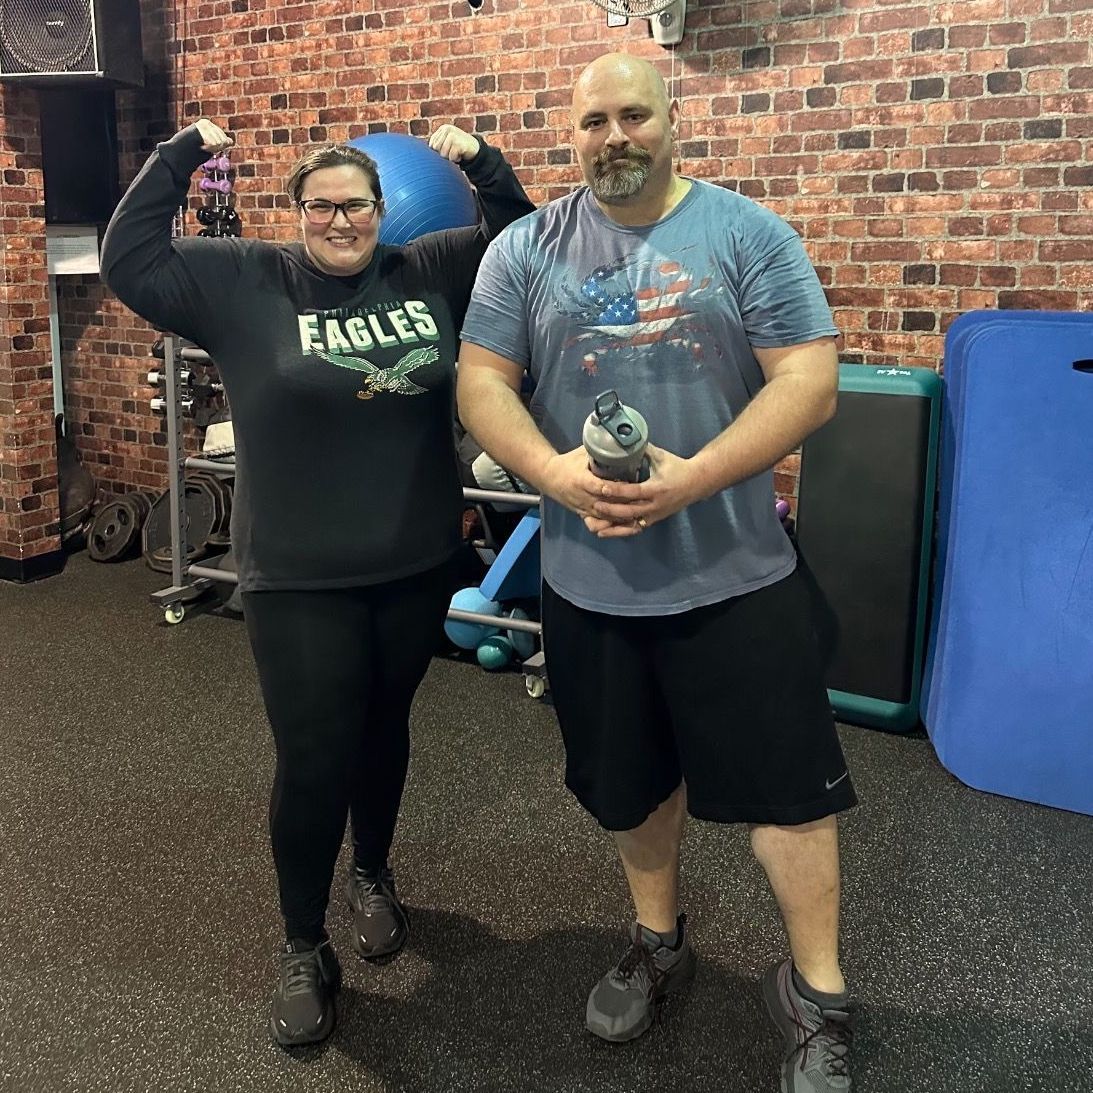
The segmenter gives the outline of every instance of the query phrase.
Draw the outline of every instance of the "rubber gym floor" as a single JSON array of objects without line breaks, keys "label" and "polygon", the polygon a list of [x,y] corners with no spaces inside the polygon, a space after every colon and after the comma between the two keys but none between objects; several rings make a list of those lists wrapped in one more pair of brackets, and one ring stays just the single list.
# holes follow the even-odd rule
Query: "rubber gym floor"
[{"label": "rubber gym floor", "polygon": [[[682,896],[700,963],[695,982],[646,1036],[628,1046],[602,1044],[582,1028],[586,991],[620,953],[629,913],[623,881],[609,842],[561,787],[561,748],[550,705],[529,699],[519,673],[491,674],[468,662],[437,657],[415,703],[412,769],[392,863],[411,910],[411,942],[398,961],[377,969],[352,954],[339,872],[328,922],[346,972],[336,1033],[325,1045],[285,1053],[268,1039],[267,1018],[279,932],[265,818],[273,756],[242,623],[213,607],[190,608],[183,623],[169,627],[147,596],[167,582],[139,561],[97,566],[83,553],[72,556],[63,574],[26,586],[0,583],[0,1088],[11,1093],[309,1093],[636,1093],[653,1089],[707,1093],[776,1092],[779,1042],[761,1006],[756,977],[785,949],[776,909],[742,831],[691,822],[685,846]],[[1084,1093],[1093,1087],[1093,819],[972,791],[943,771],[926,739],[844,726],[841,733],[862,802],[844,821],[844,965],[859,1004],[853,1068],[858,1093]]]}]

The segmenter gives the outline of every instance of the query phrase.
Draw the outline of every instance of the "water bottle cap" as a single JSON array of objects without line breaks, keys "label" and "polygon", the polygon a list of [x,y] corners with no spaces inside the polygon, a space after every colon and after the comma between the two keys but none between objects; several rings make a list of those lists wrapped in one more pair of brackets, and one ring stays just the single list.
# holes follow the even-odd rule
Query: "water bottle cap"
[{"label": "water bottle cap", "polygon": [[597,396],[594,405],[594,413],[598,422],[617,442],[624,449],[629,449],[644,443],[642,430],[620,400],[616,391],[612,389]]},{"label": "water bottle cap", "polygon": [[601,424],[612,417],[621,407],[621,402],[616,391],[612,389],[602,393],[595,398],[594,410],[598,420]]}]

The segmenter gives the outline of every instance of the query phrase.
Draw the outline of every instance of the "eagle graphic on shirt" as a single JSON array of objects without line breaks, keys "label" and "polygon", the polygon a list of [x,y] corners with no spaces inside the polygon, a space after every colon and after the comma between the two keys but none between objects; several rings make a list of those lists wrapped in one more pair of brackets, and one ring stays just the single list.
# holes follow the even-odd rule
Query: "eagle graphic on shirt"
[{"label": "eagle graphic on shirt", "polygon": [[364,373],[362,390],[357,393],[359,398],[371,398],[380,393],[411,395],[424,393],[425,389],[412,381],[409,377],[410,373],[439,360],[439,351],[433,347],[413,349],[388,368],[380,368],[362,356],[346,356],[321,350],[313,346],[312,351],[316,356],[336,366]]}]

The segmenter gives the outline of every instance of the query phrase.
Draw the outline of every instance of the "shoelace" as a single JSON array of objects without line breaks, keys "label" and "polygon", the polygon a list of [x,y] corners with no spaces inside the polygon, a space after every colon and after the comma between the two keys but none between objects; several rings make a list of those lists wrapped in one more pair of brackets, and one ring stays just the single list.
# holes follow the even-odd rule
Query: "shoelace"
[{"label": "shoelace", "polygon": [[321,974],[318,952],[314,950],[298,954],[284,954],[282,964],[283,996],[289,998],[311,992],[318,984]]},{"label": "shoelace", "polygon": [[804,1070],[810,1050],[819,1050],[826,1045],[829,1050],[825,1069],[830,1076],[849,1076],[849,1053],[853,1036],[853,1030],[848,1020],[839,1020],[825,1015],[822,1024],[810,1032],[800,1045],[801,1069]]},{"label": "shoelace", "polygon": [[644,971],[645,986],[655,988],[659,980],[665,975],[665,971],[657,966],[652,951],[638,941],[633,941],[630,947],[616,966],[614,973],[616,978],[626,983],[635,978],[640,979]]},{"label": "shoelace", "polygon": [[383,871],[374,879],[367,878],[358,872],[354,874],[354,885],[363,910],[367,913],[372,913],[384,910],[391,904],[397,901],[389,887],[392,878],[389,871]]}]

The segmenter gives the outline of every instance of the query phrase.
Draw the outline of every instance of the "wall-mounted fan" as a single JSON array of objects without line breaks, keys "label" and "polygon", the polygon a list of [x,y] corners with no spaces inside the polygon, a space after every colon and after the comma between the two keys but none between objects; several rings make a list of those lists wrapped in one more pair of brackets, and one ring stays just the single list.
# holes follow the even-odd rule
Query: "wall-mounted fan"
[{"label": "wall-mounted fan", "polygon": [[676,45],[682,40],[686,14],[686,0],[593,0],[597,5],[613,15],[627,17],[643,17],[649,19],[652,36],[657,43],[663,46]]}]

